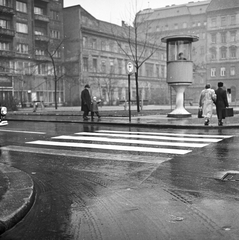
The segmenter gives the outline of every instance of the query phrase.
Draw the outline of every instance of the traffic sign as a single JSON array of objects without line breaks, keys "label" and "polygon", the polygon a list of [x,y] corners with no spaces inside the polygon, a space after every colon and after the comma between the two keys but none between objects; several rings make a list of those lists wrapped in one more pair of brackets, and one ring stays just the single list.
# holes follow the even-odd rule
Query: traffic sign
[{"label": "traffic sign", "polygon": [[134,66],[132,62],[128,62],[127,65],[127,70],[129,74],[133,73],[134,69]]}]

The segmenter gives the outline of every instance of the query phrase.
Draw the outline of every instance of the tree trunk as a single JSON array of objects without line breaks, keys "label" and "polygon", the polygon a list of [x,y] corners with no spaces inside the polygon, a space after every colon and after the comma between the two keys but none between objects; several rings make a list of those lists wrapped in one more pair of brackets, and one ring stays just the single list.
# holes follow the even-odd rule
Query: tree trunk
[{"label": "tree trunk", "polygon": [[139,99],[138,83],[138,68],[136,68],[135,76],[136,86],[136,98],[137,108],[137,112],[140,112]]}]

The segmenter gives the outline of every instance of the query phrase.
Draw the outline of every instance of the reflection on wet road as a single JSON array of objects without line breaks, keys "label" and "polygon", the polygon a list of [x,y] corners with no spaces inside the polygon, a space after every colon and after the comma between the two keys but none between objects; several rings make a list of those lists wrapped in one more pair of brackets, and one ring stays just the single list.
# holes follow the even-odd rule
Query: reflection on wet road
[{"label": "reflection on wet road", "polygon": [[[0,239],[7,240],[35,240],[50,239],[77,240],[81,239],[92,240],[98,239],[107,240],[149,240],[153,239],[168,240],[197,240],[208,239],[225,240],[239,238],[238,222],[239,218],[238,183],[221,182],[214,178],[215,172],[238,167],[238,137],[229,132],[220,133],[216,132],[179,131],[130,129],[68,129],[64,131],[58,126],[53,134],[28,137],[19,144],[15,141],[2,148],[1,162],[17,167],[31,175],[36,186],[36,202],[29,213],[17,227],[4,234]],[[158,152],[148,151],[152,148],[158,150],[163,148],[167,152]],[[110,147],[119,146],[117,150]],[[128,150],[137,149],[142,151]]]}]

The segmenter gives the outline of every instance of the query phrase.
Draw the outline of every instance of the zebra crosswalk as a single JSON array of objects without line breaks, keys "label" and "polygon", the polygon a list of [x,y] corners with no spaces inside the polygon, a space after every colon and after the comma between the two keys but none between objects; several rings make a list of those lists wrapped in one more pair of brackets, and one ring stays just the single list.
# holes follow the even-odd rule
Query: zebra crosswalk
[{"label": "zebra crosswalk", "polygon": [[165,154],[182,155],[192,152],[194,148],[202,148],[207,146],[212,143],[216,143],[232,136],[224,135],[214,135],[192,134],[176,133],[154,132],[142,132],[120,131],[101,130],[94,132],[80,132],[70,135],[64,135],[52,137],[50,140],[39,140],[27,142],[25,144],[49,147],[56,147],[76,149],[99,149],[105,151],[109,151],[126,152],[137,152]]}]

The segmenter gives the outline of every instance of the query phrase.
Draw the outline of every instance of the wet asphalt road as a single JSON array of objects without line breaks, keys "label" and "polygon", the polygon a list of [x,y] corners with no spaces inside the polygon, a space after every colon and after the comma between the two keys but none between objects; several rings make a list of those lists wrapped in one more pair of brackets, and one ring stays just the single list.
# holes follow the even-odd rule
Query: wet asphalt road
[{"label": "wet asphalt road", "polygon": [[[239,130],[220,130],[202,131],[192,130],[118,128],[70,124],[12,122],[6,127],[0,129],[0,143],[2,147],[1,161],[28,173],[33,178],[36,188],[36,201],[28,214],[16,227],[2,235],[0,239],[9,240],[45,240],[78,239],[92,240],[99,239],[108,240],[115,239],[144,240],[159,239],[166,240],[239,239],[239,207],[238,182],[222,181],[218,179],[226,172],[232,170],[239,170],[239,137]],[[191,152],[182,155],[166,153],[156,153],[94,149],[76,149],[69,147],[61,147],[34,145],[25,143],[38,140],[47,141],[56,136],[71,135],[81,132],[95,132],[100,130],[131,131],[186,134],[217,135],[231,136],[218,142],[213,142],[204,147],[193,148]],[[126,145],[122,143],[122,149]]]}]

